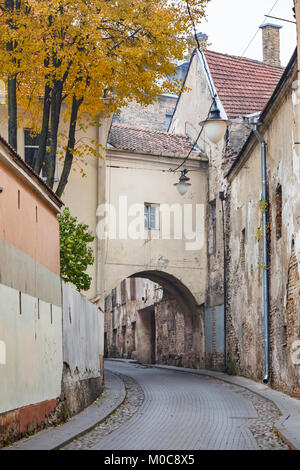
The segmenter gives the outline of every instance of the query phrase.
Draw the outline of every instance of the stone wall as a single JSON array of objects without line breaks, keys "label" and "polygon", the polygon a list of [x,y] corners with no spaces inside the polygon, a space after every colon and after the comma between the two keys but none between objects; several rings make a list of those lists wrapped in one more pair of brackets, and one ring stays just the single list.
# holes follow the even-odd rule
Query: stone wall
[{"label": "stone wall", "polygon": [[136,127],[140,127],[163,131],[168,130],[168,124],[173,114],[177,100],[177,96],[162,95],[161,97],[157,99],[154,103],[147,106],[144,106],[136,102],[132,102],[122,109],[120,114],[114,116],[114,122],[125,124]]}]

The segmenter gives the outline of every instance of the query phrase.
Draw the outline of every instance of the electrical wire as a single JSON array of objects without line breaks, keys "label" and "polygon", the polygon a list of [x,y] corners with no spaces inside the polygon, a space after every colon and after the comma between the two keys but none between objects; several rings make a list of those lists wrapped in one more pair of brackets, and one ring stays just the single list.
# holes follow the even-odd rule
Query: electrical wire
[{"label": "electrical wire", "polygon": [[[107,168],[118,169],[134,170],[149,171],[155,171],[165,173],[170,173],[170,169],[166,170],[157,168],[150,168],[134,167],[130,167],[114,165],[107,165]],[[192,171],[201,172],[201,169],[190,169],[189,172]],[[172,170],[172,172],[177,172],[177,170]]]},{"label": "electrical wire", "polygon": [[[256,32],[250,41],[246,48],[241,56],[242,57],[244,57],[245,54],[253,42],[256,37],[258,33],[260,28],[258,28]],[[280,0],[276,0],[274,4],[266,16],[270,15],[270,14],[273,10],[279,1]],[[260,24],[265,24],[266,20],[266,18],[264,18],[263,22]]]},{"label": "electrical wire", "polygon": [[[194,143],[191,148],[189,152],[181,164],[173,170],[173,169],[168,170],[171,172],[175,172],[177,171],[183,166],[190,156],[196,145],[201,136],[204,129],[204,126],[202,126]],[[214,103],[214,101],[212,101],[211,105],[208,112],[207,116],[205,120],[207,120],[210,114],[210,112]]]}]

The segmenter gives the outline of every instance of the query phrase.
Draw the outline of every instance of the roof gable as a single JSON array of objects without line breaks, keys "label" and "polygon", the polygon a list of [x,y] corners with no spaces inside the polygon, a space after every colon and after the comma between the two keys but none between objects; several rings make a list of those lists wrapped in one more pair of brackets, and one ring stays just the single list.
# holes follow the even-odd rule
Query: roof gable
[{"label": "roof gable", "polygon": [[284,69],[280,67],[266,65],[265,63],[246,58],[238,57],[207,50],[205,56],[217,91],[220,99],[229,118],[234,118],[262,111],[266,105],[271,96],[283,73]]}]

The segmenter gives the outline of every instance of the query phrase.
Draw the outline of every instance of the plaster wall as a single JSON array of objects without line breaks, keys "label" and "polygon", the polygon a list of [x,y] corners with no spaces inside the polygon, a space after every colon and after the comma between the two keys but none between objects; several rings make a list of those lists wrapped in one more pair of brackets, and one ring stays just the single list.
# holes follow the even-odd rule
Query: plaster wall
[{"label": "plaster wall", "polygon": [[[297,76],[294,68],[284,88],[261,128],[261,133],[267,145],[268,223],[269,257],[270,311],[269,317],[270,339],[271,382],[274,387],[296,396],[300,396],[300,372],[299,365],[294,364],[291,355],[294,341],[300,338],[299,296],[300,292],[299,276],[300,230],[299,210],[300,206],[299,192],[300,174],[299,156],[295,136],[297,132],[297,102],[292,84]],[[260,381],[264,373],[263,281],[262,250],[262,241],[259,228],[262,222],[261,195],[261,158],[260,147],[254,140],[241,164],[231,179],[230,200],[229,277],[228,281],[230,321],[228,327],[228,348],[233,369]],[[282,201],[278,196],[277,189],[281,185]],[[278,237],[278,227],[282,229]],[[280,211],[277,203],[281,205]],[[242,241],[242,230],[244,234]]]}]

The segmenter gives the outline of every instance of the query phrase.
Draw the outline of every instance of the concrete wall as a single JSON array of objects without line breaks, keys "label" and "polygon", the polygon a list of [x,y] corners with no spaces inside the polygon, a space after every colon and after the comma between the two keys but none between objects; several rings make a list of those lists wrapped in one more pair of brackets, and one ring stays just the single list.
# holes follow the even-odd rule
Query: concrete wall
[{"label": "concrete wall", "polygon": [[[297,145],[299,130],[297,117],[299,104],[297,98],[297,92],[292,86],[297,77],[297,65],[295,65],[260,129],[262,135],[267,144],[268,224],[269,258],[270,308],[269,313],[271,386],[296,396],[300,396],[300,367],[292,361],[293,343],[300,338],[300,311],[299,304],[300,286],[299,279],[300,227],[299,212],[300,204],[299,193],[300,175],[299,150]],[[230,177],[231,186],[228,204],[229,213],[228,272],[228,324],[227,329],[229,364],[233,371],[260,381],[264,375],[263,279],[262,252],[262,240],[259,228],[262,224],[261,193],[261,154],[259,145],[254,138],[236,169]],[[282,197],[278,197],[277,186],[281,185]]]},{"label": "concrete wall", "polygon": [[83,296],[68,285],[63,282],[63,361],[64,365],[63,382],[63,388],[66,413],[70,415],[76,413],[94,401],[99,395],[102,389],[103,375],[103,356],[104,314],[100,311],[96,305],[91,303]]},{"label": "concrete wall", "polygon": [[0,364],[0,442],[10,440],[27,432],[34,430],[44,423],[48,416],[55,410],[61,391],[62,363],[62,314],[60,305],[53,305],[4,285],[0,283],[0,339],[4,342],[6,350],[5,363]]}]

